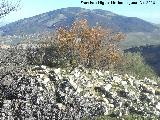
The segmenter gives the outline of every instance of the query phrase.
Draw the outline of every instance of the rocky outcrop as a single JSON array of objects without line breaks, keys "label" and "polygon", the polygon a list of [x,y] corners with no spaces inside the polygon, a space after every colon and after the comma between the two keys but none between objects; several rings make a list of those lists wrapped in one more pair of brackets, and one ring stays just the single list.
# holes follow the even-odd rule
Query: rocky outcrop
[{"label": "rocky outcrop", "polygon": [[104,71],[93,69],[84,68],[83,66],[79,66],[74,69],[70,67],[66,68],[51,68],[41,65],[43,66],[35,66],[27,70],[27,73],[8,72],[7,74],[1,75],[0,80],[0,119],[5,120],[19,119],[22,120],[32,120],[41,119],[50,120],[55,119],[80,120],[87,116],[90,119],[94,119],[94,117],[104,115],[120,118],[125,115],[136,114],[143,116],[144,118],[151,119],[154,117],[160,118],[160,86],[154,81],[147,78],[143,80],[139,80],[132,76],[126,75],[120,75],[111,73],[108,71]]}]

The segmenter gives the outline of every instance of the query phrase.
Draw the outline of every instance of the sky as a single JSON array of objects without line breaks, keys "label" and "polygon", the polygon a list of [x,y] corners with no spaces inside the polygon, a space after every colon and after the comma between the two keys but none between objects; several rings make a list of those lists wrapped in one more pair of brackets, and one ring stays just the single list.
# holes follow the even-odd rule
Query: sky
[{"label": "sky", "polygon": [[[104,5],[100,4],[84,4],[84,2],[90,2],[90,0],[25,0],[21,0],[20,5],[20,6],[16,12],[13,12],[8,15],[2,19],[1,19],[0,23],[8,23],[16,21],[20,19],[31,17],[39,14],[51,11],[62,8],[73,7],[80,7],[90,9],[101,9],[105,10],[110,11],[117,14],[130,17],[137,17],[153,23],[160,24],[160,0],[148,1],[147,3],[147,0],[119,0],[119,1],[124,3],[122,4],[118,4],[118,0],[115,0],[115,4],[111,4],[111,1],[113,0],[105,0],[101,1],[102,4],[102,2],[106,3]],[[97,0],[91,0],[91,1],[95,3],[99,1]],[[133,2],[137,2],[137,4],[130,4]],[[152,3],[156,2],[155,3],[155,4]],[[108,3],[109,1],[109,5]],[[144,1],[144,5],[143,3]]]}]

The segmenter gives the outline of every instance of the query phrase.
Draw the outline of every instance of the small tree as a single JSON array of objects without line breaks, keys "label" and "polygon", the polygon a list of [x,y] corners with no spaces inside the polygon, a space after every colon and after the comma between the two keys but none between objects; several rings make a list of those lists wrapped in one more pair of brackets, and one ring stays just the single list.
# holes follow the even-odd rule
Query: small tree
[{"label": "small tree", "polygon": [[64,59],[68,61],[68,60],[72,63],[73,60],[79,63],[89,67],[96,67],[100,68],[105,67],[109,67],[111,66],[120,60],[121,56],[120,52],[118,48],[118,44],[121,40],[125,38],[123,34],[121,33],[113,33],[111,30],[107,29],[103,29],[101,26],[89,27],[87,20],[84,19],[84,20],[77,21],[73,23],[70,29],[62,28],[59,29],[57,33],[57,42],[59,47],[59,51]]},{"label": "small tree", "polygon": [[8,14],[13,11],[16,11],[19,6],[19,2],[21,1],[17,1],[15,2],[14,0],[14,3],[10,1],[6,0],[0,0],[0,18],[1,18],[7,15]]}]

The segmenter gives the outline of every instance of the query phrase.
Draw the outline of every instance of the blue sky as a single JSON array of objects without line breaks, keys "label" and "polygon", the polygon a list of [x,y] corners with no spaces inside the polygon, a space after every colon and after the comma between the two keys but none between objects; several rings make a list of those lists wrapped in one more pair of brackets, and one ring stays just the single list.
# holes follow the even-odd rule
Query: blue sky
[{"label": "blue sky", "polygon": [[[115,13],[118,14],[131,17],[138,17],[145,20],[149,21],[153,23],[157,23],[160,24],[160,1],[158,0],[154,0],[156,4],[152,4],[151,2],[147,4],[140,4],[140,0],[118,0],[120,1],[124,2],[122,3],[124,4],[107,5],[109,4],[103,5],[97,4],[91,5],[87,4],[82,4],[81,2],[82,0],[25,0],[21,0],[21,5],[20,9],[16,12],[13,12],[1,20],[1,21],[9,23],[23,18],[27,18],[38,14],[43,13],[54,10],[62,8],[71,7],[80,7],[90,9],[101,9],[110,11]],[[132,2],[134,1],[139,3],[135,5],[127,5]],[[104,0],[102,2],[109,2],[112,0]],[[92,0],[93,2],[97,2],[99,0]],[[148,0],[141,0],[142,2],[146,2]],[[87,2],[90,0],[84,0],[82,1]],[[115,0],[115,2],[119,1],[117,0]]]}]

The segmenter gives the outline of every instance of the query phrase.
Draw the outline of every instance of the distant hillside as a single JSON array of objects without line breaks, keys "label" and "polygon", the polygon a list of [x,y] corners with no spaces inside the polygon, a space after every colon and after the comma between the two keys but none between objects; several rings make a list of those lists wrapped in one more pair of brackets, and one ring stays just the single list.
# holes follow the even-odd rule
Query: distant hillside
[{"label": "distant hillside", "polygon": [[157,25],[160,29],[160,24],[158,24]]},{"label": "distant hillside", "polygon": [[150,32],[154,31],[159,28],[158,27],[150,23],[138,18],[134,17],[129,17],[121,16],[111,12],[103,10],[98,9],[92,10],[82,8],[78,7],[71,7],[67,8],[64,8],[52,11],[45,13],[32,17],[23,19],[9,24],[2,27],[0,27],[0,33],[4,35],[19,35],[24,33],[27,34],[39,33],[47,31],[52,31],[61,26],[70,26],[73,22],[74,21],[79,19],[83,19],[83,18],[87,19],[91,26],[98,24],[103,26],[104,27],[113,29],[114,31],[131,32]]},{"label": "distant hillside", "polygon": [[127,36],[127,40],[122,41],[120,44],[120,45],[122,49],[126,49],[139,46],[154,45],[160,45],[160,33],[156,32],[149,33],[139,32],[131,32],[133,33],[128,33]]}]

